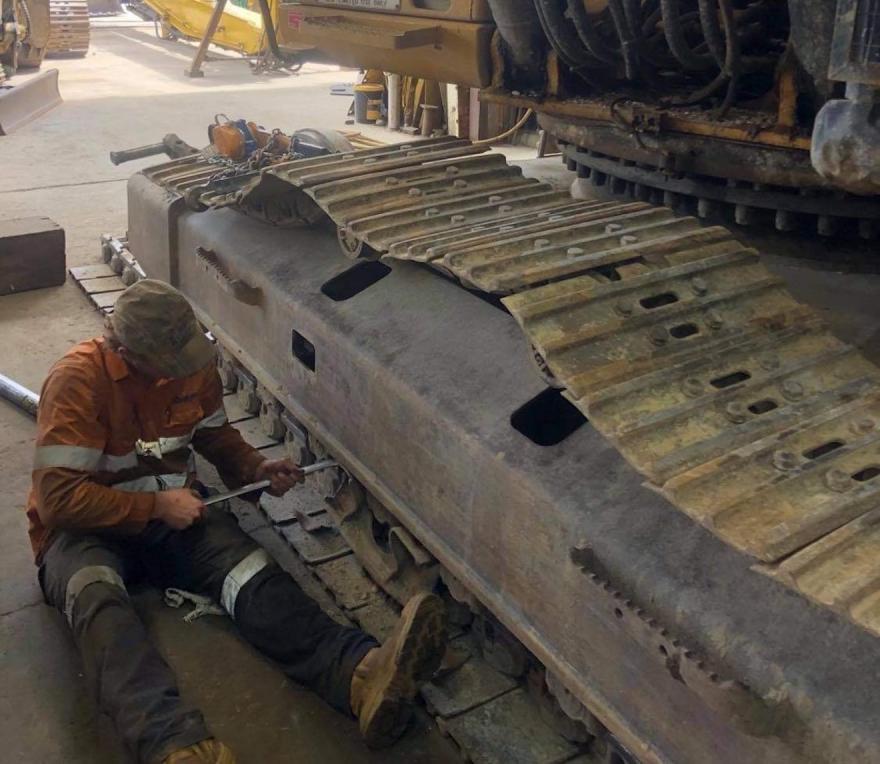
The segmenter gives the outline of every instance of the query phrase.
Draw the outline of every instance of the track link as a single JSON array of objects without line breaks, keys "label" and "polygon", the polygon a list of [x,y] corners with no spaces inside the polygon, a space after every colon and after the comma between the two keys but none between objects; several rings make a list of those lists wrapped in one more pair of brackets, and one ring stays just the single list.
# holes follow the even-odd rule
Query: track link
[{"label": "track link", "polygon": [[85,56],[88,52],[90,41],[90,25],[88,4],[86,0],[50,0],[50,32],[47,48],[47,55],[74,56]]},{"label": "track link", "polygon": [[[679,509],[755,561],[755,568],[777,578],[806,596],[880,635],[880,581],[874,561],[880,551],[880,535],[872,522],[880,488],[880,403],[876,394],[880,371],[857,351],[831,334],[813,310],[797,302],[752,249],[743,246],[724,228],[642,203],[578,202],[461,139],[446,138],[278,164],[229,188],[201,190],[198,200],[203,207],[232,206],[247,210],[291,189],[318,204],[349,238],[364,242],[363,253],[425,263],[500,301],[520,324],[540,364],[570,399],[646,478]],[[156,168],[147,174],[166,184],[173,169]]]}]

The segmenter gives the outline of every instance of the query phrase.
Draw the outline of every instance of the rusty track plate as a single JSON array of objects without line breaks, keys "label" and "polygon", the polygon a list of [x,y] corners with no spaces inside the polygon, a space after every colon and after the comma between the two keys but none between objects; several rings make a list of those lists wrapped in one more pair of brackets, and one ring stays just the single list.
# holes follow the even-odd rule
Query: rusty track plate
[{"label": "rusty track plate", "polygon": [[243,183],[241,188],[233,193],[223,187],[215,191],[207,187],[200,196],[201,203],[206,206],[219,206],[234,203],[245,206],[257,204],[263,199],[274,195],[285,186],[300,189],[304,189],[324,183],[344,181],[353,178],[368,176],[385,171],[416,167],[424,162],[482,154],[487,148],[474,146],[464,139],[443,137],[401,144],[397,144],[313,158],[281,162],[263,170]]},{"label": "rusty track plate", "polygon": [[876,633],[880,633],[880,572],[877,562],[880,557],[880,510],[875,510],[866,513],[789,558],[775,569],[769,569],[770,574],[787,584],[807,594],[820,603],[846,613],[854,620],[867,626]]},{"label": "rusty track plate", "polygon": [[[477,290],[500,296],[566,397],[676,506],[731,545],[759,560],[758,568],[880,635],[880,567],[874,561],[880,548],[880,420],[879,369],[831,334],[812,310],[798,303],[751,249],[745,248],[724,229],[641,203],[578,202],[463,140],[440,139],[282,164],[266,170],[235,195],[242,206],[294,188],[318,204],[340,227],[387,257],[426,262]],[[180,166],[167,171],[198,174],[199,168]]]},{"label": "rusty track plate", "polygon": [[[207,154],[198,153],[165,162],[145,169],[142,173],[154,182],[177,193],[183,194],[192,189],[198,189],[204,196],[204,205],[214,207],[230,206],[239,202],[239,192],[259,182],[261,174],[259,169],[219,180],[210,180],[223,171],[226,166],[209,160]],[[346,138],[359,153],[371,155],[386,153],[398,146],[375,145],[373,141],[356,132],[344,132],[340,134]],[[457,139],[444,138],[439,140],[449,143]],[[296,160],[301,164],[311,160]],[[273,166],[281,165],[280,161]]]}]

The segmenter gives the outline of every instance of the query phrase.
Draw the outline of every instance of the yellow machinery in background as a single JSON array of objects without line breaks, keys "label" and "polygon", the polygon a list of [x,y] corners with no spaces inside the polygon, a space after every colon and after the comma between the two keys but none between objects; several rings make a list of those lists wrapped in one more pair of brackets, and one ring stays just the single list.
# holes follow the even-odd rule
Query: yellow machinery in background
[{"label": "yellow machinery in background", "polygon": [[[266,50],[265,31],[260,11],[227,3],[210,42],[221,47],[236,51],[247,56],[258,56]],[[177,36],[202,40],[207,32],[216,6],[211,0],[145,0],[145,4],[158,15],[161,36],[167,39]],[[275,0],[269,0],[274,14],[277,5]]]},{"label": "yellow machinery in background", "polygon": [[46,51],[50,31],[49,0],[0,0],[0,82],[20,68],[38,68],[41,64]]},{"label": "yellow machinery in background", "polygon": [[20,69],[36,69],[41,66],[50,44],[50,0],[0,0],[0,136],[4,136],[49,110],[62,101],[58,87],[58,71],[52,68],[20,83],[16,80],[12,85],[6,82]]},{"label": "yellow machinery in background", "polygon": [[473,87],[485,87],[490,84],[492,68],[491,40],[495,27],[488,5],[482,0],[444,0],[438,3],[427,0],[377,0],[365,11],[363,5],[351,2],[335,3],[280,3],[277,12],[278,42],[280,49],[307,47],[309,60],[322,60],[347,66],[380,69],[442,82],[450,82]]},{"label": "yellow machinery in background", "polygon": [[238,52],[245,56],[258,59],[253,67],[255,72],[271,69],[297,71],[303,62],[300,54],[311,47],[295,44],[282,52],[276,39],[276,27],[279,22],[279,0],[249,0],[247,7],[223,0],[140,0],[135,4],[129,4],[130,9],[157,24],[157,34],[164,39],[179,37],[199,40],[200,44],[191,64],[184,72],[189,77],[203,77],[202,67],[210,44]]},{"label": "yellow machinery in background", "polygon": [[47,46],[47,53],[53,55],[82,57],[87,55],[90,43],[90,7],[87,0],[50,0],[48,4],[50,15],[50,31]]}]

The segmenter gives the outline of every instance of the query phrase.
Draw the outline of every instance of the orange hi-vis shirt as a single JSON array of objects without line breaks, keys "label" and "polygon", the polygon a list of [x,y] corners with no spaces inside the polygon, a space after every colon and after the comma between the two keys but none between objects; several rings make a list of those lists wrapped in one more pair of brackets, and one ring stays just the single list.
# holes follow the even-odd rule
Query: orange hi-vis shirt
[{"label": "orange hi-vis shirt", "polygon": [[223,389],[213,364],[186,378],[146,382],[131,372],[125,361],[99,337],[76,345],[52,367],[42,389],[37,418],[38,429],[31,490],[27,506],[30,540],[38,563],[57,529],[137,534],[153,516],[155,491],[188,485],[196,475],[193,449],[217,467],[223,481],[233,488],[251,481],[264,456],[246,442],[228,422],[223,405]]}]

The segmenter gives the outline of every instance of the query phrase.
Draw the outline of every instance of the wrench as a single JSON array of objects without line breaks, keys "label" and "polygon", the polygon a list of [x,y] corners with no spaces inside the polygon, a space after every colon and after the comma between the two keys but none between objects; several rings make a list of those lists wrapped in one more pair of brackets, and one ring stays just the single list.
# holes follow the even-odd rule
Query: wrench
[{"label": "wrench", "polygon": [[[207,506],[217,503],[251,492],[268,488],[271,484],[271,480],[267,479],[246,485],[231,491],[210,496],[205,499],[203,503]],[[332,460],[325,460],[301,468],[304,476],[309,475],[330,468],[338,466],[338,463]]]}]

